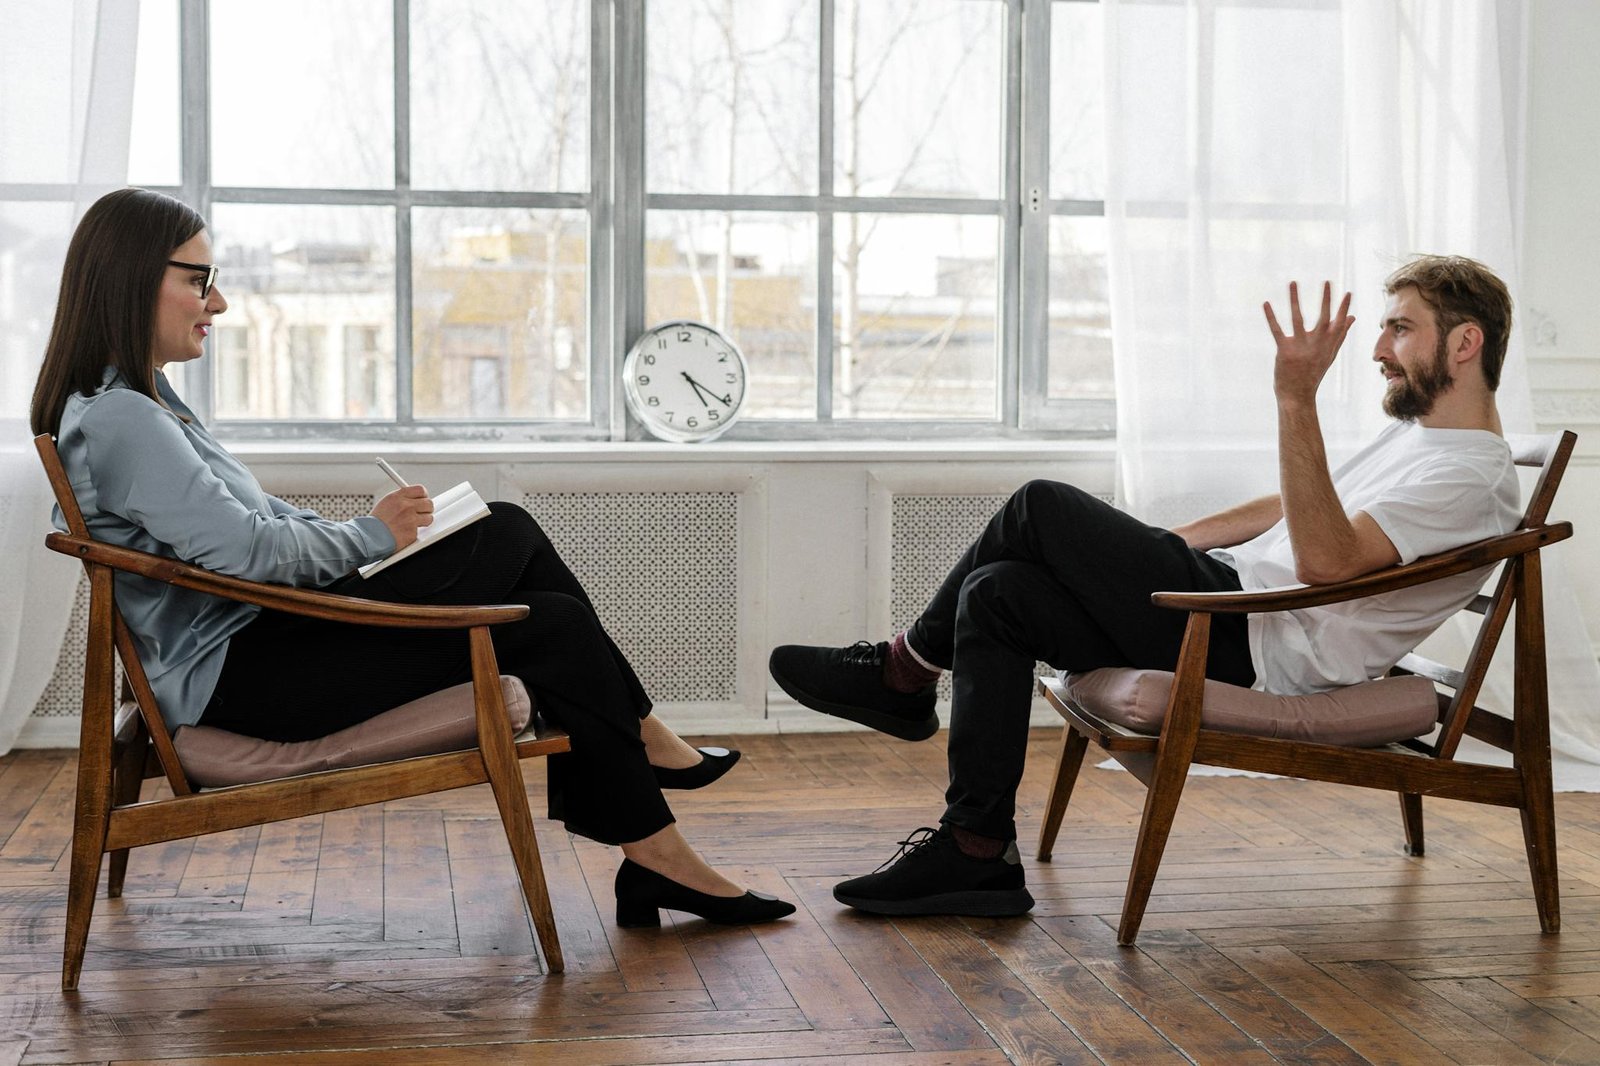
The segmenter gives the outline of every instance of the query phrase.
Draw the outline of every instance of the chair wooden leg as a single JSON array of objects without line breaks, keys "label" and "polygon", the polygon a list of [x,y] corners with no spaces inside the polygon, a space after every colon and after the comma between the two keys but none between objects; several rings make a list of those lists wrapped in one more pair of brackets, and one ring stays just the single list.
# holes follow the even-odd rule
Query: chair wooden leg
[{"label": "chair wooden leg", "polygon": [[551,973],[563,973],[564,962],[525,789],[517,760],[510,754],[493,756],[485,750],[485,764],[536,933]]},{"label": "chair wooden leg", "polygon": [[1053,846],[1066,810],[1087,749],[1088,738],[1067,724],[1063,728],[1063,734],[1052,786],[1041,829],[1036,856],[1037,861],[1049,861],[1053,852]]},{"label": "chair wooden leg", "polygon": [[[139,802],[149,744],[148,738],[140,731],[133,742],[121,745],[114,758],[112,788],[112,806],[119,807]],[[130,851],[123,847],[110,853],[107,877],[107,898],[119,898],[122,893]]]},{"label": "chair wooden leg", "polygon": [[[485,728],[483,713],[479,714],[479,744],[489,782],[496,800],[535,931],[551,974],[564,972],[564,962],[523,779],[503,707],[498,707],[491,727]],[[476,687],[485,687],[480,678],[489,677],[494,686],[493,701],[499,705],[498,676],[487,626],[471,630],[471,645]],[[481,701],[486,695],[480,691],[476,694]]]},{"label": "chair wooden leg", "polygon": [[1154,771],[1149,782],[1117,936],[1119,945],[1131,945],[1137,937],[1196,747],[1199,732],[1210,615],[1194,613],[1190,616],[1156,755]]},{"label": "chair wooden leg", "polygon": [[74,991],[78,986],[109,823],[112,789],[111,724],[113,696],[112,627],[112,572],[102,566],[90,568],[91,601],[76,786],[76,801],[69,876],[62,977],[63,991]]},{"label": "chair wooden leg", "polygon": [[1424,827],[1422,801],[1422,795],[1413,793],[1399,793],[1400,803],[1406,841],[1406,854],[1413,856],[1422,856],[1424,852]]},{"label": "chair wooden leg", "polygon": [[1514,686],[1515,699],[1513,761],[1522,778],[1523,802],[1520,811],[1525,844],[1541,928],[1546,934],[1560,931],[1560,905],[1548,712],[1548,701],[1539,556],[1535,553],[1521,559],[1516,611]]}]

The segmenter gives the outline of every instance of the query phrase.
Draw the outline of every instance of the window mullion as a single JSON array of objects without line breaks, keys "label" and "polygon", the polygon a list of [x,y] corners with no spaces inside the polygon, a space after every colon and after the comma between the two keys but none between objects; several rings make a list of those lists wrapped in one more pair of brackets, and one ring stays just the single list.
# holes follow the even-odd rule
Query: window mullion
[{"label": "window mullion", "polygon": [[[833,301],[834,212],[823,207],[817,211],[816,293],[816,419],[818,423],[832,422],[833,364],[834,360]],[[818,195],[825,200],[833,195],[834,143],[835,0],[819,0],[818,163]]]},{"label": "window mullion", "polygon": [[[209,22],[207,0],[182,0],[179,11],[181,84],[180,163],[181,198],[204,216],[210,217],[212,196],[210,161]],[[203,423],[211,424],[215,407],[213,392],[215,385],[214,358],[193,361],[185,368],[187,400]],[[215,352],[215,341],[208,341],[211,350]]]},{"label": "window mullion", "polygon": [[616,371],[623,353],[643,331],[645,282],[645,190],[646,34],[644,0],[616,0],[616,66],[613,147],[614,280],[613,341],[611,348],[595,355],[610,361],[609,427],[611,439],[625,439],[628,427],[620,375]]},{"label": "window mullion", "polygon": [[410,158],[410,33],[409,0],[393,0],[393,74],[395,218],[395,388],[396,422],[403,425],[413,422],[413,272]]},{"label": "window mullion", "polygon": [[1017,191],[1020,216],[1018,339],[1018,373],[1020,400],[1017,425],[1026,429],[1039,424],[1048,392],[1049,298],[1049,233],[1050,222],[1049,175],[1051,4],[1030,4],[1023,10],[1021,110],[1022,148],[1020,183]]},{"label": "window mullion", "polygon": [[628,99],[618,91],[614,47],[617,10],[612,3],[598,2],[591,5],[589,187],[587,202],[589,222],[589,327],[588,331],[590,424],[610,429],[614,415],[612,384],[617,375],[617,362],[605,354],[617,351],[614,341],[621,286],[617,272],[625,268],[614,254],[614,208],[613,121],[618,101]]},{"label": "window mullion", "polygon": [[[1019,315],[1020,309],[1021,203],[1022,198],[1021,163],[1024,150],[1023,110],[1025,69],[1023,59],[1025,13],[1022,0],[1008,0],[1005,18],[1003,124],[1002,216],[999,324],[1000,422],[1013,427],[1019,423],[1020,353]],[[1042,5],[1028,4],[1030,10]]]}]

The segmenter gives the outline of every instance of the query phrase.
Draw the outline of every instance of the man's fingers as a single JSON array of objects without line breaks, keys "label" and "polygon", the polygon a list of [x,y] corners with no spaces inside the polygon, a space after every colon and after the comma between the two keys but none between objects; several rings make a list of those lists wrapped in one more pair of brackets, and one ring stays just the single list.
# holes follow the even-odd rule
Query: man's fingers
[{"label": "man's fingers", "polygon": [[1337,332],[1336,345],[1342,345],[1343,341],[1349,330],[1353,325],[1355,321],[1354,316],[1344,315],[1341,320],[1342,324]]},{"label": "man's fingers", "polygon": [[1280,342],[1285,339],[1284,335],[1280,327],[1270,302],[1263,302],[1263,308],[1268,326],[1275,340]]},{"label": "man's fingers", "polygon": [[1304,333],[1304,323],[1299,301],[1297,282],[1291,281],[1289,288],[1289,296],[1291,311],[1291,324],[1296,334]]},{"label": "man's fingers", "polygon": [[1327,327],[1330,321],[1331,307],[1331,282],[1325,282],[1323,290],[1319,317],[1315,328],[1319,331]]}]

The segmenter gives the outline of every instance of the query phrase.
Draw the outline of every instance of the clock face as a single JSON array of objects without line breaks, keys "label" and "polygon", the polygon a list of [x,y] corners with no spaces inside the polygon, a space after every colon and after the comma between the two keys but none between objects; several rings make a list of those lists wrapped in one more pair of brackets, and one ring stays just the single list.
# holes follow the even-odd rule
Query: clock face
[{"label": "clock face", "polygon": [[629,352],[623,366],[626,398],[635,417],[657,438],[679,442],[706,441],[724,432],[738,416],[746,395],[747,369],[744,358],[735,345],[712,327],[688,321],[665,322],[646,331]]}]

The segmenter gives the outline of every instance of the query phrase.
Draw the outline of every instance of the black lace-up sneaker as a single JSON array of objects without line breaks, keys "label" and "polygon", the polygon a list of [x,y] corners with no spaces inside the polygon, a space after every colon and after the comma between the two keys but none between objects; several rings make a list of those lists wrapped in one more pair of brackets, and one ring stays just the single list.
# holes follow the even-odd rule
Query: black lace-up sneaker
[{"label": "black lace-up sneaker", "polygon": [[923,740],[935,733],[939,726],[935,710],[937,692],[935,684],[909,694],[888,689],[883,680],[883,666],[889,645],[861,641],[846,649],[791,645],[781,646],[773,650],[768,665],[772,677],[786,693],[803,705],[820,712],[853,721],[905,740]]},{"label": "black lace-up sneaker", "polygon": [[899,916],[922,915],[953,915],[999,917],[1021,915],[1033,908],[1034,900],[1026,888],[1016,841],[1009,841],[1002,855],[989,859],[974,858],[961,852],[948,826],[920,828],[900,843],[900,851],[874,873],[842,882],[833,889],[835,900],[868,913]]}]

